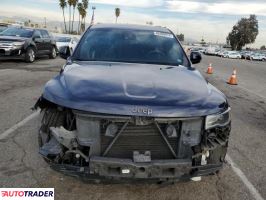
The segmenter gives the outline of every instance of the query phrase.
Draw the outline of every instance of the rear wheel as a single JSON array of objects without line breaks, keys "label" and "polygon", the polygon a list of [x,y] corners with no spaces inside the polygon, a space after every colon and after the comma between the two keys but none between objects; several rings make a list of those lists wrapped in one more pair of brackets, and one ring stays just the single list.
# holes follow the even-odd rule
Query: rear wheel
[{"label": "rear wheel", "polygon": [[25,54],[25,61],[29,63],[33,63],[35,60],[36,56],[35,51],[32,47],[28,47]]},{"label": "rear wheel", "polygon": [[50,52],[49,57],[51,59],[55,59],[57,55],[55,47],[53,46],[51,50],[51,54]]}]

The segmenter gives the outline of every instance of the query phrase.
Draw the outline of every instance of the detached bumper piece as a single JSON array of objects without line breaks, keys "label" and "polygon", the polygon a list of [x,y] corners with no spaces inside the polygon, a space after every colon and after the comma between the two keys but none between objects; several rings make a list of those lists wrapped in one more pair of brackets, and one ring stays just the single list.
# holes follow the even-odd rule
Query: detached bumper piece
[{"label": "detached bumper piece", "polygon": [[104,157],[92,157],[90,160],[89,166],[85,167],[82,167],[65,164],[52,164],[51,168],[71,176],[82,177],[86,180],[91,180],[104,182],[109,180],[121,182],[139,182],[137,181],[146,182],[174,182],[182,180],[189,180],[194,177],[202,176],[211,174],[216,172],[222,168],[222,164],[211,164],[203,166],[192,166],[191,160],[154,160],[148,163],[135,163],[129,159],[106,158]]}]

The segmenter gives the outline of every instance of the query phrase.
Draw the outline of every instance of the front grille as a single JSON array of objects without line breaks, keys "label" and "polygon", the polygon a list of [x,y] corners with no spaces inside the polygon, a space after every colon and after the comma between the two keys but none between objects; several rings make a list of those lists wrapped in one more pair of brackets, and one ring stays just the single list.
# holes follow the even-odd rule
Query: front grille
[{"label": "front grille", "polygon": [[[132,123],[129,123],[113,145],[109,151],[105,156],[109,157],[120,158],[133,158],[133,151],[138,151],[139,153],[143,153],[146,151],[151,151],[151,159],[173,159],[174,157],[169,148],[164,140],[155,124],[145,125],[136,125]],[[102,155],[114,138],[112,137],[105,136],[105,128],[101,125],[101,149]],[[177,153],[178,137],[174,138],[167,138],[167,139],[171,146],[175,153],[176,151]],[[120,130],[124,124],[121,122],[116,124],[118,125]],[[161,124],[160,127],[163,132],[165,125]]]}]

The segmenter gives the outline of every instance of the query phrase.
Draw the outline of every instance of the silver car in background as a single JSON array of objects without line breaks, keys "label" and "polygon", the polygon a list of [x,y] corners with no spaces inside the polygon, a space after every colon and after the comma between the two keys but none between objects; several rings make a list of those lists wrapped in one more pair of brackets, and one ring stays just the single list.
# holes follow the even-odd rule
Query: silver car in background
[{"label": "silver car in background", "polygon": [[57,49],[59,49],[64,46],[68,46],[69,48],[70,54],[72,54],[79,40],[80,36],[66,35],[56,35],[54,36],[56,41]]}]

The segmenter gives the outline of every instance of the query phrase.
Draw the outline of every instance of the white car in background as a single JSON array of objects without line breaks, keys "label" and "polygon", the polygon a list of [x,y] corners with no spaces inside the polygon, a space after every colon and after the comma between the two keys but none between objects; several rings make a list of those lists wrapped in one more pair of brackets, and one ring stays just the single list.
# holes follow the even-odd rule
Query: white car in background
[{"label": "white car in background", "polygon": [[218,50],[217,49],[216,47],[209,47],[207,48],[206,48],[205,52],[204,50],[205,55],[216,55]]},{"label": "white car in background", "polygon": [[217,56],[222,57],[224,56],[222,55],[224,55],[228,52],[225,50],[220,50],[217,54]]},{"label": "white car in background", "polygon": [[78,37],[72,37],[70,42],[69,45],[70,53],[72,54],[75,48],[78,43],[79,39]]},{"label": "white car in background", "polygon": [[264,55],[259,53],[255,53],[255,54],[250,55],[251,60],[257,60],[262,61],[266,61],[266,55]]},{"label": "white car in background", "polygon": [[226,57],[229,53],[229,51],[226,51],[222,52],[220,56],[224,58],[226,58]]},{"label": "white car in background", "polygon": [[226,58],[239,59],[241,59],[241,54],[238,52],[229,52],[223,56]]},{"label": "white car in background", "polygon": [[55,36],[55,37],[57,48],[58,49],[63,46],[68,46],[69,48],[70,54],[72,54],[79,40],[78,36],[57,36],[59,35]]}]

